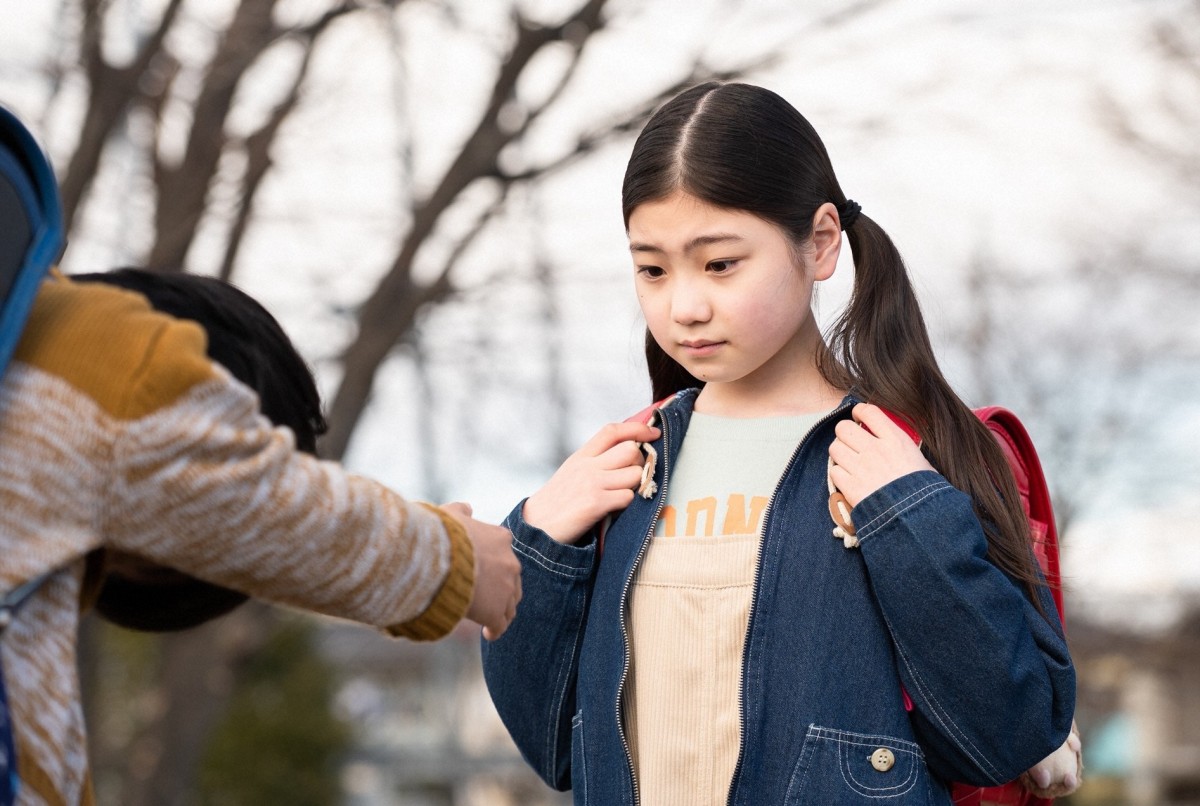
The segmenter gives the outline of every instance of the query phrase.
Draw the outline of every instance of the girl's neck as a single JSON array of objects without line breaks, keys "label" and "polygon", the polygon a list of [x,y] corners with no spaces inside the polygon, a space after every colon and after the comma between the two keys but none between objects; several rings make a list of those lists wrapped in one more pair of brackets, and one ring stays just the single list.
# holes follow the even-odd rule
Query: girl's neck
[{"label": "girl's neck", "polygon": [[790,375],[786,382],[775,382],[768,385],[739,383],[707,383],[701,391],[695,403],[695,411],[712,415],[745,418],[798,415],[828,411],[839,405],[846,395],[846,391],[835,388],[828,383],[813,363]]}]

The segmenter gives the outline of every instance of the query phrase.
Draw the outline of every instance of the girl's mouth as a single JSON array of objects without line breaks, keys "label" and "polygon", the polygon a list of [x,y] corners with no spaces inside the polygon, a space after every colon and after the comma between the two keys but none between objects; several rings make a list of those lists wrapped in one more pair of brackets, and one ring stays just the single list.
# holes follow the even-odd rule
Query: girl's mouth
[{"label": "girl's mouth", "polygon": [[704,357],[709,356],[717,352],[725,343],[720,341],[698,340],[691,340],[689,341],[680,342],[680,345],[689,356],[694,357]]}]

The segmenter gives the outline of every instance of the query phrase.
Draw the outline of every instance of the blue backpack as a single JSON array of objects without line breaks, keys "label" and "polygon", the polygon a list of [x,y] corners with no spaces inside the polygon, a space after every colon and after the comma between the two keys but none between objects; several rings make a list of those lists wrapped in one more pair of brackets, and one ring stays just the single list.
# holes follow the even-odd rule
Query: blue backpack
[{"label": "blue backpack", "polygon": [[10,111],[0,105],[0,377],[2,377],[16,347],[43,278],[60,255],[64,239],[62,215],[55,178],[51,166],[30,133]]},{"label": "blue backpack", "polygon": [[[61,253],[64,243],[64,226],[55,178],[50,164],[30,133],[10,111],[0,105],[0,382],[16,348],[42,281]],[[17,787],[16,759],[3,673],[0,668],[0,806],[8,806],[15,802]],[[0,637],[16,611],[45,577],[28,582],[11,591],[4,591],[0,606]]]}]

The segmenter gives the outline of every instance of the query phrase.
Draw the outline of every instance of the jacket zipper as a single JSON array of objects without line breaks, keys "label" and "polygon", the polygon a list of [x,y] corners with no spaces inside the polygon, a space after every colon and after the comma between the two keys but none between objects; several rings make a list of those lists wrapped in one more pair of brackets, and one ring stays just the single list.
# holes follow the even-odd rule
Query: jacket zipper
[{"label": "jacket zipper", "polygon": [[[768,523],[773,512],[775,500],[784,480],[793,467],[804,444],[816,429],[850,408],[852,404],[843,403],[813,424],[798,443],[777,483],[765,508],[759,535],[760,541],[756,557],[754,590],[744,643],[739,685],[739,715],[740,723],[739,754],[731,779],[726,801],[727,806],[733,806],[733,796],[734,786],[743,766],[746,744],[745,681],[750,643],[749,638],[753,626],[758,592],[761,586],[762,564],[762,553],[765,545]],[[666,480],[664,464],[664,485]]]},{"label": "jacket zipper", "polygon": [[630,774],[634,806],[640,804],[640,792],[636,773],[621,711],[624,691],[628,676],[630,664],[630,642],[628,630],[628,614],[627,609],[632,581],[643,558],[665,504],[669,472],[668,430],[665,417],[660,410],[659,417],[662,434],[662,483],[658,491],[659,501],[630,573],[627,577],[622,591],[620,613],[624,652],[623,668],[619,682],[615,707],[617,723]]}]

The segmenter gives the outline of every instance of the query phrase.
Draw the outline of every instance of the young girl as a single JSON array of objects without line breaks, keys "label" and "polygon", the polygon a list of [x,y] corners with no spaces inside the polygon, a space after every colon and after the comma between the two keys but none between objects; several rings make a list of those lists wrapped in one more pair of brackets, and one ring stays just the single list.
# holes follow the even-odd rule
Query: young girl
[{"label": "young girl", "polygon": [[[523,755],[553,787],[574,789],[576,804],[950,804],[949,781],[989,785],[1011,781],[1064,743],[1072,723],[1076,679],[1060,625],[1030,549],[1029,533],[1010,472],[993,438],[949,387],[937,366],[903,262],[886,233],[842,193],[822,142],[807,121],[777,95],[754,86],[706,84],[682,93],[654,115],[635,144],[622,189],[638,299],[648,326],[647,355],[655,399],[671,396],[649,424],[609,425],[565,462],[546,485],[516,508],[507,521],[524,566],[521,614],[501,640],[484,646],[484,670],[494,702]],[[857,272],[853,298],[825,342],[811,313],[812,285],[833,275],[845,229]],[[856,539],[833,539],[829,503],[831,483],[851,507]],[[640,442],[649,444],[653,476],[644,479]],[[921,448],[884,410],[911,425],[922,439]],[[614,514],[604,535],[596,526]]]}]

